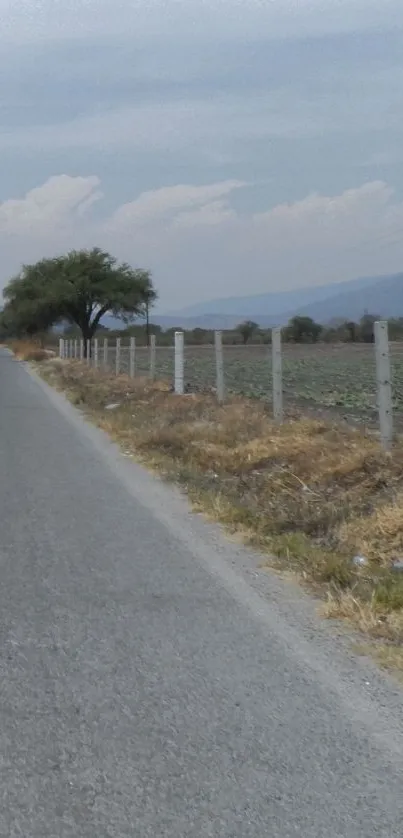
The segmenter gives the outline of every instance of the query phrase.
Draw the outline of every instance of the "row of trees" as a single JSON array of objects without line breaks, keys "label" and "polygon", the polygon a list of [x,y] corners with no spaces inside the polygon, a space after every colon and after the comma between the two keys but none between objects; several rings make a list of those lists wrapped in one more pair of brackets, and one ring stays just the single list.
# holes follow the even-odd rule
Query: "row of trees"
[{"label": "row of trees", "polygon": [[[323,326],[307,316],[294,316],[282,330],[282,339],[287,342],[302,343],[315,343],[319,341],[330,342],[361,342],[370,343],[374,341],[374,323],[381,318],[377,315],[365,314],[358,323],[351,321],[342,321],[332,326]],[[246,320],[238,325],[237,330],[243,343],[259,340],[268,343],[270,339],[270,330],[261,329],[258,324],[250,320]],[[390,335],[392,339],[403,339],[403,318],[390,321]]]},{"label": "row of trees", "polygon": [[77,329],[85,342],[92,339],[97,330],[104,315],[110,313],[127,324],[142,316],[148,325],[149,311],[158,296],[148,270],[131,268],[127,263],[118,263],[114,257],[98,248],[90,250],[72,251],[63,256],[42,260],[34,264],[24,266],[18,275],[10,280],[3,293],[5,304],[0,316],[0,334],[4,337],[36,336],[47,333],[51,328],[59,324],[67,324]]},{"label": "row of trees", "polygon": [[[323,327],[309,318],[301,317],[292,318],[282,332],[283,341],[297,343],[338,342],[373,342],[374,336],[373,324],[380,317],[365,315],[358,324],[348,320],[337,326]],[[235,328],[223,331],[223,343],[227,345],[244,344],[269,344],[271,340],[271,329],[263,329],[252,321],[244,321]],[[146,331],[144,325],[136,323],[121,331],[115,331],[101,328],[97,330],[97,337],[107,336],[113,339],[118,336],[125,338],[134,336],[139,344],[146,342]],[[186,340],[187,345],[205,345],[212,344],[214,340],[214,330],[197,327],[191,330],[185,330]],[[164,330],[158,325],[152,323],[148,326],[150,334],[155,334],[159,345],[172,346],[175,331],[182,330],[180,323],[175,327]],[[389,322],[389,333],[392,340],[403,340],[403,319]],[[71,327],[66,330],[66,337],[78,337],[78,329]]]}]

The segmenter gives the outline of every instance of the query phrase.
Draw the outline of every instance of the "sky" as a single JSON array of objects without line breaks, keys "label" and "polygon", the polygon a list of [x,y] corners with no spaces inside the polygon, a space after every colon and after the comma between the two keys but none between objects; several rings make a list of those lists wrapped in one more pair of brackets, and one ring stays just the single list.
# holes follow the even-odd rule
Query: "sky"
[{"label": "sky", "polygon": [[137,267],[150,269],[159,294],[158,312],[169,312],[211,298],[293,289],[403,270],[403,2],[395,0],[90,0],[0,0],[0,253],[0,289],[24,264],[74,248],[99,246]]}]

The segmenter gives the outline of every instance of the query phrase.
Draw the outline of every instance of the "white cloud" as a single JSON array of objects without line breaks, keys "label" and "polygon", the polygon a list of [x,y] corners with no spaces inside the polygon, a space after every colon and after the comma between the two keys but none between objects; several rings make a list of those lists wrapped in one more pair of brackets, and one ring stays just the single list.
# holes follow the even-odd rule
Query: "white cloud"
[{"label": "white cloud", "polygon": [[[163,221],[170,223],[176,212],[180,212],[179,218],[183,217],[183,211],[190,209],[196,209],[199,214],[199,218],[204,219],[200,212],[213,206],[217,212],[217,203],[210,203],[217,199],[227,196],[236,189],[246,185],[242,182],[234,180],[205,186],[179,185],[142,193],[135,201],[124,204],[114,214],[109,223],[110,229],[133,229],[133,225],[140,227],[152,222]],[[220,201],[220,210],[228,212],[224,204]]]},{"label": "white cloud", "polygon": [[403,263],[403,203],[396,199],[392,189],[382,181],[374,181],[332,196],[313,194],[300,201],[278,205],[265,212],[243,214],[236,210],[231,197],[241,188],[253,189],[236,180],[204,185],[180,185],[143,193],[134,200],[118,208],[105,219],[100,220],[91,213],[91,205],[100,195],[98,178],[61,175],[30,191],[24,198],[5,201],[0,207],[0,240],[4,267],[10,274],[23,262],[72,247],[100,245],[108,248],[120,258],[152,268],[161,296],[161,307],[166,309],[212,297],[317,284],[363,275],[401,270]]},{"label": "white cloud", "polygon": [[7,200],[0,204],[0,233],[7,234],[37,236],[49,236],[56,230],[72,221],[75,216],[80,217],[84,216],[94,202],[102,197],[102,193],[97,189],[100,182],[98,177],[94,176],[84,177],[71,177],[67,175],[52,176],[41,186],[30,190],[24,198]]},{"label": "white cloud", "polygon": [[194,210],[182,212],[175,218],[173,223],[177,227],[188,228],[200,226],[214,226],[223,224],[225,222],[236,219],[236,214],[234,210],[230,208],[226,202],[222,200],[217,200],[206,204]]}]

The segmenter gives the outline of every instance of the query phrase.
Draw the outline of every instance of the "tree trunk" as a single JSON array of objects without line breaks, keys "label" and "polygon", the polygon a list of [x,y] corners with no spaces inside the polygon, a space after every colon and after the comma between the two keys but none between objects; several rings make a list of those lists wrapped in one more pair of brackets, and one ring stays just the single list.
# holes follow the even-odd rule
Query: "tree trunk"
[{"label": "tree trunk", "polygon": [[[83,326],[85,327],[81,327],[81,330],[83,342],[84,358],[87,359],[87,342],[92,340],[93,332],[89,326]],[[90,354],[91,352],[91,343],[90,345]]]}]

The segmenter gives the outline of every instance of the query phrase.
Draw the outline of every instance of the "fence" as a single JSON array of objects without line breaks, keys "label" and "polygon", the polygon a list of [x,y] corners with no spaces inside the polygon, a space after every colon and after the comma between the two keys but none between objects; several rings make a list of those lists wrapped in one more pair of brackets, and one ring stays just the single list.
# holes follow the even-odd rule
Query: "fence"
[{"label": "fence", "polygon": [[217,330],[213,346],[185,346],[184,332],[176,332],[173,347],[158,346],[153,335],[149,347],[139,346],[133,337],[127,343],[118,338],[113,344],[107,339],[90,341],[85,347],[83,341],[60,339],[60,357],[79,360],[93,366],[115,373],[128,375],[132,378],[140,376],[169,382],[175,394],[185,394],[190,392],[213,393],[221,404],[227,396],[235,394],[264,399],[270,404],[275,421],[281,423],[288,417],[305,410],[321,414],[329,412],[341,414],[348,419],[378,424],[382,446],[387,450],[392,446],[395,420],[403,425],[403,344],[389,344],[387,322],[381,321],[375,324],[375,344],[327,344],[293,345],[281,342],[281,328],[272,329],[272,345],[223,346],[222,333]]}]

